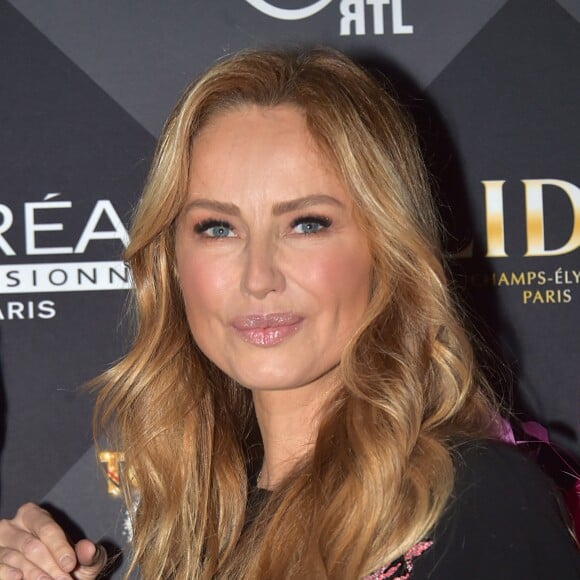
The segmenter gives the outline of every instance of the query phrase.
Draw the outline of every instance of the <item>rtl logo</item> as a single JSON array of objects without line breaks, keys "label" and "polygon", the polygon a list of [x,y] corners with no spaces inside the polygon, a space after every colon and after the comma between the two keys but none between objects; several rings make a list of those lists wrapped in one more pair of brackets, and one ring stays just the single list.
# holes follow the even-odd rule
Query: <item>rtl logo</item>
[{"label": "rtl logo", "polygon": [[[385,35],[385,14],[390,12],[391,30],[393,34],[412,34],[414,30],[412,25],[404,24],[403,9],[403,0],[339,0],[340,22],[339,28],[341,36],[350,36],[354,31],[354,35],[366,35],[372,26],[373,35]],[[276,6],[265,0],[246,0],[246,2],[261,12],[271,17],[282,20],[300,20],[308,18],[319,12],[330,4],[333,0],[318,0],[300,8],[283,8]]]}]

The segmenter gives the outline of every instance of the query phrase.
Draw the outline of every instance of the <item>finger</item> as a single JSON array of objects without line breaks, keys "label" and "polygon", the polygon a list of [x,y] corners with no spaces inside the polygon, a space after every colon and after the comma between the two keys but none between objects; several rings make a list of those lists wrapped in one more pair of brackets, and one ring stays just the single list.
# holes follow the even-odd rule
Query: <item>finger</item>
[{"label": "finger", "polygon": [[88,540],[82,540],[76,544],[75,549],[80,566],[74,571],[73,576],[78,580],[92,580],[97,577],[99,573],[103,570],[107,560],[107,553],[105,549],[102,545],[92,543]]},{"label": "finger", "polygon": [[68,572],[72,571],[77,564],[74,550],[67,540],[66,536],[61,528],[47,511],[34,504],[29,503],[21,506],[16,515],[15,522],[20,521],[22,526],[41,541],[59,567],[61,571]]},{"label": "finger", "polygon": [[24,577],[22,571],[12,567],[5,564],[0,564],[0,580],[23,580]]},{"label": "finger", "polygon": [[[54,578],[72,578],[59,567],[52,554],[39,538],[7,521],[3,521],[0,526],[2,531],[2,541],[4,545],[0,550],[0,562],[14,568],[23,570],[25,578],[36,578],[39,571],[44,571],[44,578],[48,574]],[[33,570],[29,574],[28,570]],[[33,571],[35,575],[31,575]]]},{"label": "finger", "polygon": [[17,550],[6,548],[0,548],[0,579],[8,578],[11,580],[18,578],[23,578],[29,580],[49,580],[53,578],[63,579],[66,578],[70,579],[71,577],[60,572],[57,572],[58,575],[53,575],[46,568],[40,567],[32,562],[21,552]]}]

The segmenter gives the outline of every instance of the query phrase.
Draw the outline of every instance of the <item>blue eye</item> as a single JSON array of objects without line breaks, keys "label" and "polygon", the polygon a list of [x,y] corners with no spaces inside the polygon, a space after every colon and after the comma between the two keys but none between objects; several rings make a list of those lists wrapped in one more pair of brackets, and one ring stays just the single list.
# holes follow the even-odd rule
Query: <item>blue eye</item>
[{"label": "blue eye", "polygon": [[328,228],[332,224],[331,220],[325,217],[313,216],[304,216],[306,217],[301,217],[294,220],[291,225],[293,230],[301,234],[316,234]]},{"label": "blue eye", "polygon": [[198,234],[212,238],[225,238],[234,236],[233,230],[230,224],[224,221],[216,220],[205,220],[194,226],[194,231]]}]

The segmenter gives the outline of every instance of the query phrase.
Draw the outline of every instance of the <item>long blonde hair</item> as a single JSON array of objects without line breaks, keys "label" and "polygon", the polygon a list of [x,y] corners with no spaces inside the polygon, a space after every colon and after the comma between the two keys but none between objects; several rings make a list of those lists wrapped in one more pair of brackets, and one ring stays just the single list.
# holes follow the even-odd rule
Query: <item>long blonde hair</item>
[{"label": "long blonde hair", "polygon": [[[444,509],[453,485],[453,445],[460,437],[484,437],[494,413],[475,365],[472,349],[447,286],[439,242],[438,223],[412,124],[391,96],[349,59],[334,51],[319,49],[301,53],[270,51],[244,52],[217,63],[185,92],[166,123],[134,222],[126,258],[132,269],[137,316],[136,334],[130,353],[103,375],[96,410],[96,427],[106,429],[125,453],[125,468],[133,474],[140,494],[134,517],[133,563],[145,578],[358,578],[393,560],[430,532]],[[247,103],[267,107],[290,103],[304,111],[310,131],[345,182],[370,245],[374,262],[373,290],[366,316],[346,347],[339,365],[342,385],[325,410],[314,450],[270,495],[257,519],[244,531],[248,484],[247,470],[256,423],[250,393],[229,378],[197,349],[188,327],[175,269],[174,246],[175,221],[184,204],[192,142],[210,117]]]}]

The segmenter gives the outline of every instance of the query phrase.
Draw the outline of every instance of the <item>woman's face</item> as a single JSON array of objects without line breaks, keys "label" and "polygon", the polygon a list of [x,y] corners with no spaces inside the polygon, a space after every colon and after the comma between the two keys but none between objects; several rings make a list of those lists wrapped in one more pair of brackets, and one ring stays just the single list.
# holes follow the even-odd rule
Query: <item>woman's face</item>
[{"label": "woman's face", "polygon": [[358,326],[368,304],[372,266],[367,241],[354,218],[352,202],[340,178],[320,152],[308,130],[304,116],[297,108],[287,105],[270,108],[247,106],[216,115],[195,139],[191,158],[188,198],[178,221],[176,240],[177,267],[192,335],[200,349],[222,370],[240,384],[251,389],[290,389],[333,384],[333,376],[345,345]]}]

